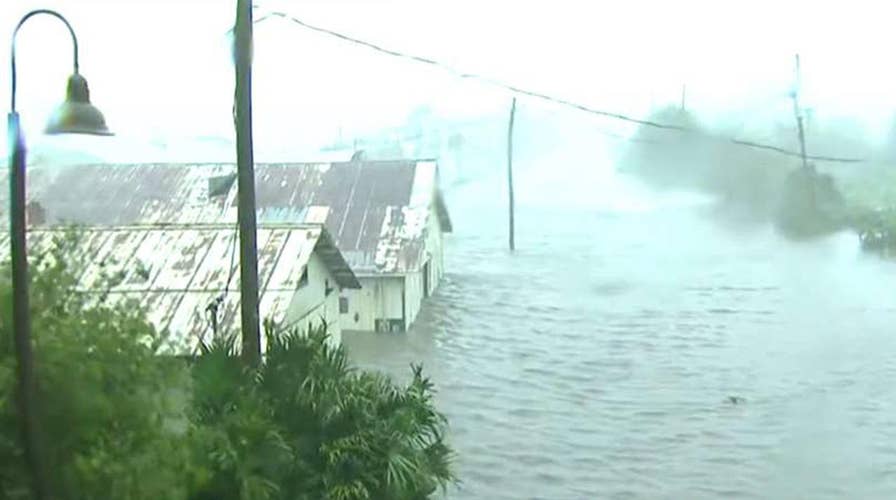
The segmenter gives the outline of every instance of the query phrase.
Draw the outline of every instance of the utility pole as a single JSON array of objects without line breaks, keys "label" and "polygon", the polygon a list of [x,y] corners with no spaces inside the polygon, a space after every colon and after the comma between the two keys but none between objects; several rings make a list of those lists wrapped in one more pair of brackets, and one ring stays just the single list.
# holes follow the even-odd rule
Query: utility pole
[{"label": "utility pole", "polygon": [[799,94],[801,82],[800,71],[800,59],[799,54],[795,54],[795,80],[794,89],[791,95],[792,96],[794,113],[798,128],[798,134],[800,145],[800,149],[802,162],[802,166],[808,170],[809,167],[807,159],[802,112],[799,105]]},{"label": "utility pole", "polygon": [[514,202],[513,169],[512,167],[513,147],[513,131],[515,118],[516,104],[516,97],[513,97],[509,118],[507,144],[507,172],[508,186],[509,208],[509,247],[511,251],[515,251]]},{"label": "utility pole", "polygon": [[682,84],[681,97],[681,102],[680,106],[681,108],[681,112],[686,111],[686,84]]},{"label": "utility pole", "polygon": [[259,297],[257,263],[257,244],[254,161],[253,154],[251,97],[251,69],[253,26],[251,0],[237,0],[234,47],[235,65],[235,117],[238,181],[238,213],[240,248],[240,281],[242,356],[249,365],[254,366],[260,362],[260,335],[258,301]]},{"label": "utility pole", "polygon": [[803,118],[801,109],[799,103],[799,95],[801,83],[800,64],[800,57],[797,53],[795,56],[795,81],[792,96],[794,113],[797,125],[803,171],[806,175],[808,186],[808,194],[810,206],[813,210],[816,206],[815,191],[815,178],[813,170],[808,163]]}]

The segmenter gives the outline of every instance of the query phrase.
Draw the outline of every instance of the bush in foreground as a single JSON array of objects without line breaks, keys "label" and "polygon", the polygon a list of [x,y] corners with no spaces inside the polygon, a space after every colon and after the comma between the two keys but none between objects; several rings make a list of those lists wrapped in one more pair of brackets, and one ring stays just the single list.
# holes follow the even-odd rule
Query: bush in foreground
[{"label": "bush in foreground", "polygon": [[[178,410],[168,391],[185,380],[185,372],[170,366],[166,359],[154,355],[153,340],[158,337],[139,309],[123,303],[114,306],[95,294],[70,293],[76,282],[71,256],[76,240],[63,237],[51,251],[37,256],[32,262],[30,295],[32,316],[32,335],[36,360],[42,432],[52,489],[58,498],[101,498],[136,499],[183,498],[187,491],[182,472],[187,464],[182,442],[169,426],[177,417]],[[29,480],[19,439],[19,422],[16,407],[16,365],[11,324],[11,289],[8,264],[0,276],[0,337],[0,497],[13,499],[30,498]]]},{"label": "bush in foreground", "polygon": [[247,370],[234,352],[234,342],[219,342],[206,348],[192,365],[194,393],[192,440],[197,443],[194,459],[199,472],[194,498],[234,499],[238,498],[341,499],[423,499],[452,480],[450,465],[452,452],[444,442],[445,420],[432,405],[432,385],[416,366],[409,386],[399,388],[383,375],[351,369],[343,349],[328,344],[325,325],[300,335],[298,329],[280,336],[269,333],[265,363],[257,370]]}]

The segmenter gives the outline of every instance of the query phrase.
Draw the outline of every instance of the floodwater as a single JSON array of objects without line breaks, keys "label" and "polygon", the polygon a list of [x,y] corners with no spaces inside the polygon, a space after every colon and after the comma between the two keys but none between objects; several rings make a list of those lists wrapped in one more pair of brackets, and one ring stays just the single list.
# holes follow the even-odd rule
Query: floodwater
[{"label": "floodwater", "polygon": [[[603,498],[684,499],[723,498],[787,499],[896,498],[896,265],[860,254],[854,235],[840,234],[809,243],[789,242],[764,225],[733,224],[708,201],[692,196],[659,196],[631,189],[609,175],[572,179],[567,172],[532,167],[520,172],[517,253],[507,252],[504,192],[499,176],[452,189],[448,196],[456,231],[447,237],[447,275],[411,331],[402,335],[352,335],[345,340],[355,362],[406,378],[410,362],[421,362],[436,384],[438,407],[448,415],[461,483],[447,495],[457,499],[584,499]],[[744,399],[732,405],[728,396]]]}]

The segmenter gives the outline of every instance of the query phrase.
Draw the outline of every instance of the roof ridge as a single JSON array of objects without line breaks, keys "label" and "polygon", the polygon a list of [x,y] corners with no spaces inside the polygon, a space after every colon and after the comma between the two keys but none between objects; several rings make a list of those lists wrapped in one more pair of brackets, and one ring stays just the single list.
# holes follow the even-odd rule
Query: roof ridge
[{"label": "roof ridge", "polygon": [[[60,225],[33,226],[28,228],[28,232],[56,232],[79,231],[108,232],[151,230],[179,230],[183,231],[196,230],[233,230],[236,222],[202,222],[198,223],[180,222],[155,222],[151,223],[137,223],[110,225],[106,224],[95,224],[91,225],[81,224],[64,226]],[[325,223],[311,222],[274,221],[276,222],[257,222],[257,229],[281,230],[320,229],[326,231]]]}]

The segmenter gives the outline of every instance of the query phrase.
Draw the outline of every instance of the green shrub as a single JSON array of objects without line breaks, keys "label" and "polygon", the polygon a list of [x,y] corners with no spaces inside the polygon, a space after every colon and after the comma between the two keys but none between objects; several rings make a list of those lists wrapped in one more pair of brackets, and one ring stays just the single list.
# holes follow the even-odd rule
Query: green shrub
[{"label": "green shrub", "polygon": [[[71,292],[78,263],[70,260],[75,239],[60,237],[52,251],[36,256],[32,264],[30,298],[40,417],[52,488],[58,499],[93,499],[102,498],[133,499],[184,498],[187,490],[183,475],[186,458],[179,436],[171,424],[178,420],[178,411],[169,389],[184,380],[183,371],[154,355],[153,343],[158,337],[140,309],[126,304],[108,305],[103,297]],[[28,475],[23,466],[23,453],[19,443],[19,424],[15,401],[16,378],[11,325],[11,288],[8,264],[0,277],[0,302],[2,306],[0,356],[0,496],[7,498],[28,498]]]},{"label": "green shrub", "polygon": [[233,342],[220,342],[205,349],[192,366],[196,399],[194,441],[206,441],[199,436],[214,436],[215,444],[197,455],[205,482],[200,482],[193,498],[384,499],[402,500],[422,499],[454,480],[450,468],[452,452],[444,442],[445,418],[433,409],[431,382],[422,375],[420,367],[413,367],[413,380],[405,387],[396,387],[386,376],[351,369],[343,348],[328,344],[325,324],[301,334],[297,329],[278,336],[268,327],[268,348],[265,361],[257,371],[247,371],[233,353]]}]

